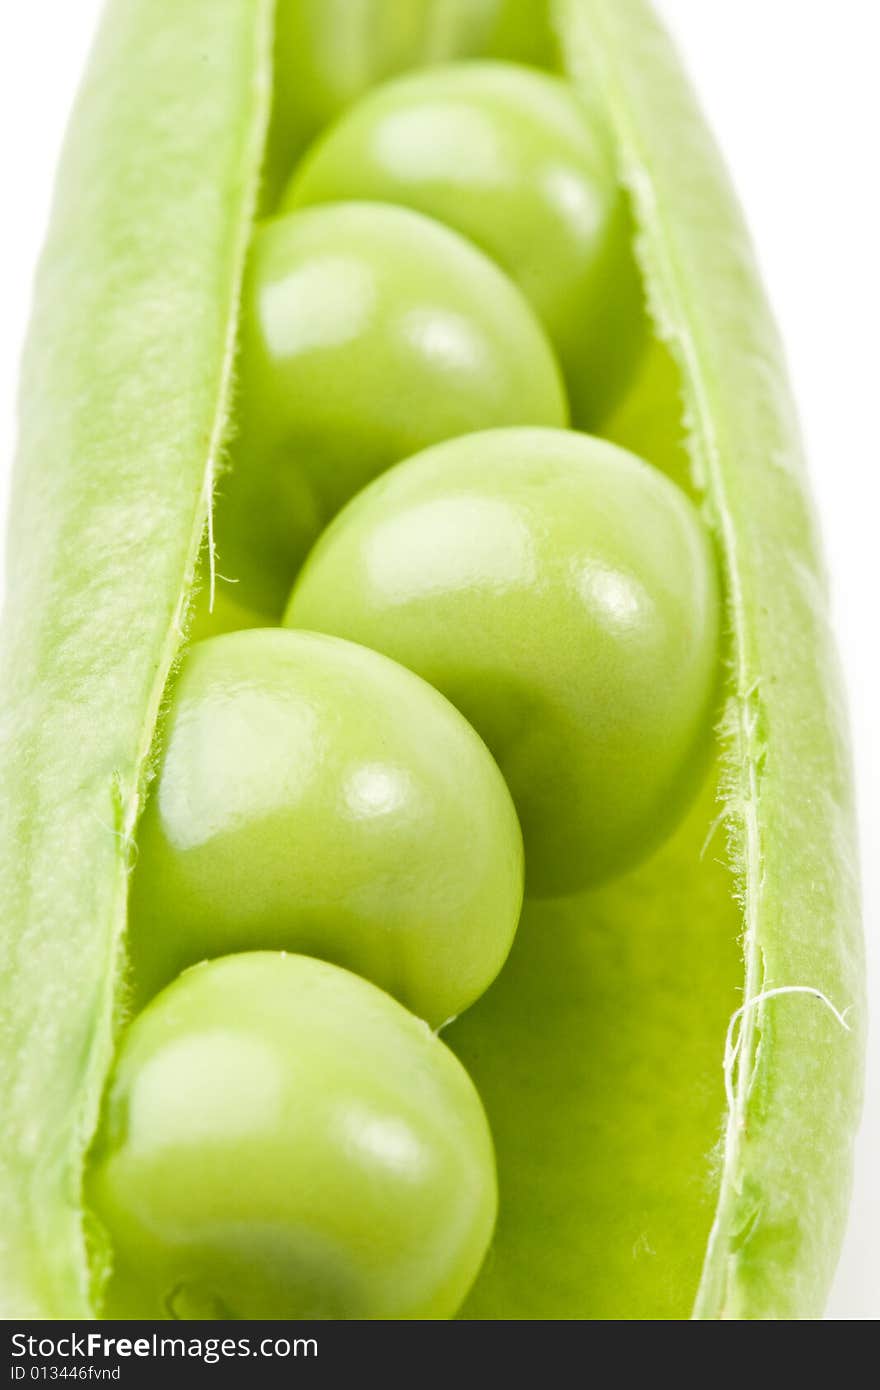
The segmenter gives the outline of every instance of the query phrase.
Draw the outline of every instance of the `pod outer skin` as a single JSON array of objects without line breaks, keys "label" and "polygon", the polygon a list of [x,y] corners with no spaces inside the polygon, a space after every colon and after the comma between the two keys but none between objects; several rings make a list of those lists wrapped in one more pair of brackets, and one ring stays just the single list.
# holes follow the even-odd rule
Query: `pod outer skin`
[{"label": "pod outer skin", "polygon": [[[616,131],[622,179],[630,189],[652,316],[679,369],[693,480],[722,553],[730,636],[731,693],[723,728],[725,818],[743,911],[744,1011],[734,1058],[718,1043],[733,1102],[725,1123],[718,1205],[693,1316],[702,1319],[793,1319],[820,1317],[843,1238],[850,1191],[854,1137],[861,1109],[866,1023],[865,978],[852,772],[845,701],[830,618],[828,589],[783,352],[735,194],[674,46],[647,0],[561,0],[554,8],[571,79],[598,93]],[[822,998],[769,993],[786,985],[813,988],[846,1017],[844,1028]]]},{"label": "pod outer skin", "polygon": [[0,980],[0,1314],[13,1319],[88,1317],[94,1309],[79,1192],[83,1160],[113,1052],[129,867],[162,695],[178,649],[226,427],[238,301],[254,211],[269,107],[272,5],[261,0],[113,0],[106,8],[68,130],[57,178],[50,225],[38,272],[20,385],[20,433],[9,515],[8,579],[0,654]]}]

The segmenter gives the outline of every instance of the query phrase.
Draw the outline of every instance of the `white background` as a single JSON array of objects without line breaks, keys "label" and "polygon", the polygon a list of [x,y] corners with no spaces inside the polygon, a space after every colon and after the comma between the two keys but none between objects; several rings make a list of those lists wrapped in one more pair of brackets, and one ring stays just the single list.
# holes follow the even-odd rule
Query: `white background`
[{"label": "white background", "polygon": [[[877,0],[659,0],[659,7],[675,32],[742,197],[783,334],[802,415],[834,589],[836,622],[849,688],[861,816],[867,934],[875,1015],[880,1007],[880,627],[877,617],[880,583],[878,503],[880,367],[880,216],[878,210],[880,7]],[[0,514],[5,510],[5,489],[13,446],[16,361],[27,315],[34,260],[43,233],[59,142],[100,6],[99,0],[5,0],[0,6],[0,154],[4,195],[0,233]],[[859,1146],[855,1201],[850,1229],[828,1314],[835,1319],[880,1318],[880,1022],[872,1033],[866,1115]]]}]

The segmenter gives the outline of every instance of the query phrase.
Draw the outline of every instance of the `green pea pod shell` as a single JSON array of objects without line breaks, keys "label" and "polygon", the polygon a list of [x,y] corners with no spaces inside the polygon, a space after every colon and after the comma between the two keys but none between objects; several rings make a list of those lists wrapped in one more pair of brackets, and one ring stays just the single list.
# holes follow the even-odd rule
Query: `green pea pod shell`
[{"label": "green pea pod shell", "polygon": [[[716,541],[727,593],[728,665],[717,773],[673,840],[640,869],[587,895],[529,906],[508,965],[488,994],[444,1035],[470,1069],[486,1105],[498,1149],[501,1212],[496,1241],[463,1313],[474,1318],[806,1318],[820,1315],[842,1236],[860,1095],[864,1026],[863,971],[848,750],[825,585],[785,367],[738,208],[674,50],[645,0],[561,0],[553,10],[564,71],[608,115],[630,199],[657,344],[636,403],[605,431],[675,471],[685,465]],[[104,1256],[82,1208],[82,1170],[123,1010],[126,889],[165,688],[181,643],[227,422],[240,281],[257,195],[271,89],[270,0],[110,0],[66,141],[22,372],[20,445],[13,486],[0,686],[0,1316],[71,1319],[93,1315]]]},{"label": "green pea pod shell", "polygon": [[9,518],[8,579],[0,674],[0,887],[3,929],[0,938],[0,1314],[8,1318],[86,1317],[92,1306],[80,1192],[83,1153],[96,1124],[100,1094],[112,1058],[129,865],[163,691],[178,649],[226,421],[240,283],[253,214],[270,96],[271,6],[263,0],[113,0],[106,10],[62,154],[48,239],[40,263],[20,388],[20,439]]}]

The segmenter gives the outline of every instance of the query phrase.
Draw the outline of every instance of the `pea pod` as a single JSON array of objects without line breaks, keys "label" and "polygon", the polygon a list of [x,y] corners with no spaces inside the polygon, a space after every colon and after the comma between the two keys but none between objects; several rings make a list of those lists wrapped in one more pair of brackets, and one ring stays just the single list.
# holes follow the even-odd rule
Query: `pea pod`
[{"label": "pea pod", "polygon": [[78,1317],[91,1307],[79,1187],[83,1151],[96,1124],[100,1094],[112,1054],[129,860],[162,695],[178,646],[225,427],[237,304],[255,197],[269,99],[270,5],[249,0],[137,0],[108,6],[68,134],[36,294],[21,383],[21,437],[11,505],[8,595],[3,642],[0,864],[3,904],[0,1088],[0,1309],[5,1317]]},{"label": "pea pod", "polygon": [[[668,846],[628,876],[570,900],[532,904],[499,982],[445,1035],[474,1076],[496,1137],[501,1195],[496,1245],[464,1311],[471,1317],[808,1317],[820,1312],[844,1224],[851,1140],[858,1112],[863,1021],[860,942],[847,747],[822,572],[781,354],[728,183],[670,46],[643,0],[565,0],[553,8],[566,75],[605,109],[632,200],[640,259],[659,342],[632,400],[605,429],[621,443],[674,456],[681,401],[693,487],[717,540],[727,596],[729,670],[718,773]],[[246,0],[119,0],[110,4],[68,139],[25,361],[2,668],[0,1034],[0,1310],[6,1318],[87,1316],[100,1255],[90,1261],[81,1193],[83,1155],[93,1132],[122,1002],[125,884],[165,685],[180,643],[225,422],[241,272],[256,195],[271,72],[268,5]]]},{"label": "pea pod", "polygon": [[[597,85],[615,128],[624,178],[632,191],[644,271],[657,328],[678,366],[694,477],[722,552],[727,579],[731,685],[722,738],[722,793],[741,921],[745,979],[735,981],[742,1033],[721,1059],[732,1096],[719,1155],[721,1174],[694,1310],[700,1319],[818,1316],[836,1261],[846,1216],[853,1136],[860,1108],[864,1029],[863,962],[848,738],[824,573],[805,476],[801,441],[778,336],[761,289],[750,243],[723,167],[666,35],[639,0],[624,4],[570,3],[561,13],[568,60],[576,80]],[[788,986],[815,988],[847,1014],[847,1030],[817,996],[770,994]]]}]

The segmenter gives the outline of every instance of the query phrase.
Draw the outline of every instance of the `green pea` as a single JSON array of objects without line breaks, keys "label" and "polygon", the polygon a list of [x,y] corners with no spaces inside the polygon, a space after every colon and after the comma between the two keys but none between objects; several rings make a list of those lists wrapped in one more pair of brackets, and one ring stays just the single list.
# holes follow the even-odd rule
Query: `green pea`
[{"label": "green pea", "polygon": [[459,1013],[488,987],[507,956],[520,912],[523,872],[520,830],[506,785],[483,743],[449,702],[410,672],[372,651],[321,634],[260,629],[212,638],[190,649],[175,688],[156,785],[142,822],[131,896],[131,945],[140,994],[151,994],[185,966],[206,957],[265,947],[302,951],[345,965],[379,984],[436,1026]]},{"label": "green pea", "polygon": [[293,591],[286,622],[348,637],[391,655],[446,693],[485,738],[508,782],[523,825],[528,891],[544,895],[571,891],[633,864],[670,831],[693,784],[717,678],[718,594],[711,549],[694,507],[675,485],[634,456],[608,443],[566,431],[498,430],[442,444],[399,466],[353,501],[317,545]]},{"label": "green pea", "polygon": [[289,171],[304,143],[373,83],[420,64],[441,62],[480,51],[492,38],[497,23],[506,35],[507,22],[498,12],[505,7],[501,0],[278,0],[275,22],[275,101],[269,151],[269,202],[280,178]]},{"label": "green pea", "polygon": [[632,254],[628,203],[619,183],[604,120],[561,78],[505,63],[468,63],[407,75],[368,94],[321,139],[295,174],[282,205],[289,209],[347,198],[367,198],[408,205],[457,229],[494,258],[519,284],[541,317],[565,371],[575,424],[589,429],[605,416],[629,379],[641,349],[644,319],[640,280]]},{"label": "green pea", "polygon": [[373,985],[322,961],[270,952],[254,952],[196,966],[163,992],[136,1020],[121,1045],[87,1179],[87,1199],[109,1234],[116,1262],[106,1301],[109,1317],[439,1319],[454,1314],[478,1271],[494,1225],[496,1194],[492,1141],[480,1101],[463,1067],[427,1027]]},{"label": "green pea", "polygon": [[240,366],[240,433],[233,472],[223,483],[218,532],[222,568],[240,578],[240,601],[277,616],[300,559],[328,518],[372,477],[418,449],[469,430],[503,424],[566,424],[567,408],[556,361],[534,314],[518,290],[490,261],[458,235],[410,211],[384,206],[351,204],[310,210],[266,224],[255,236],[243,299]]}]

